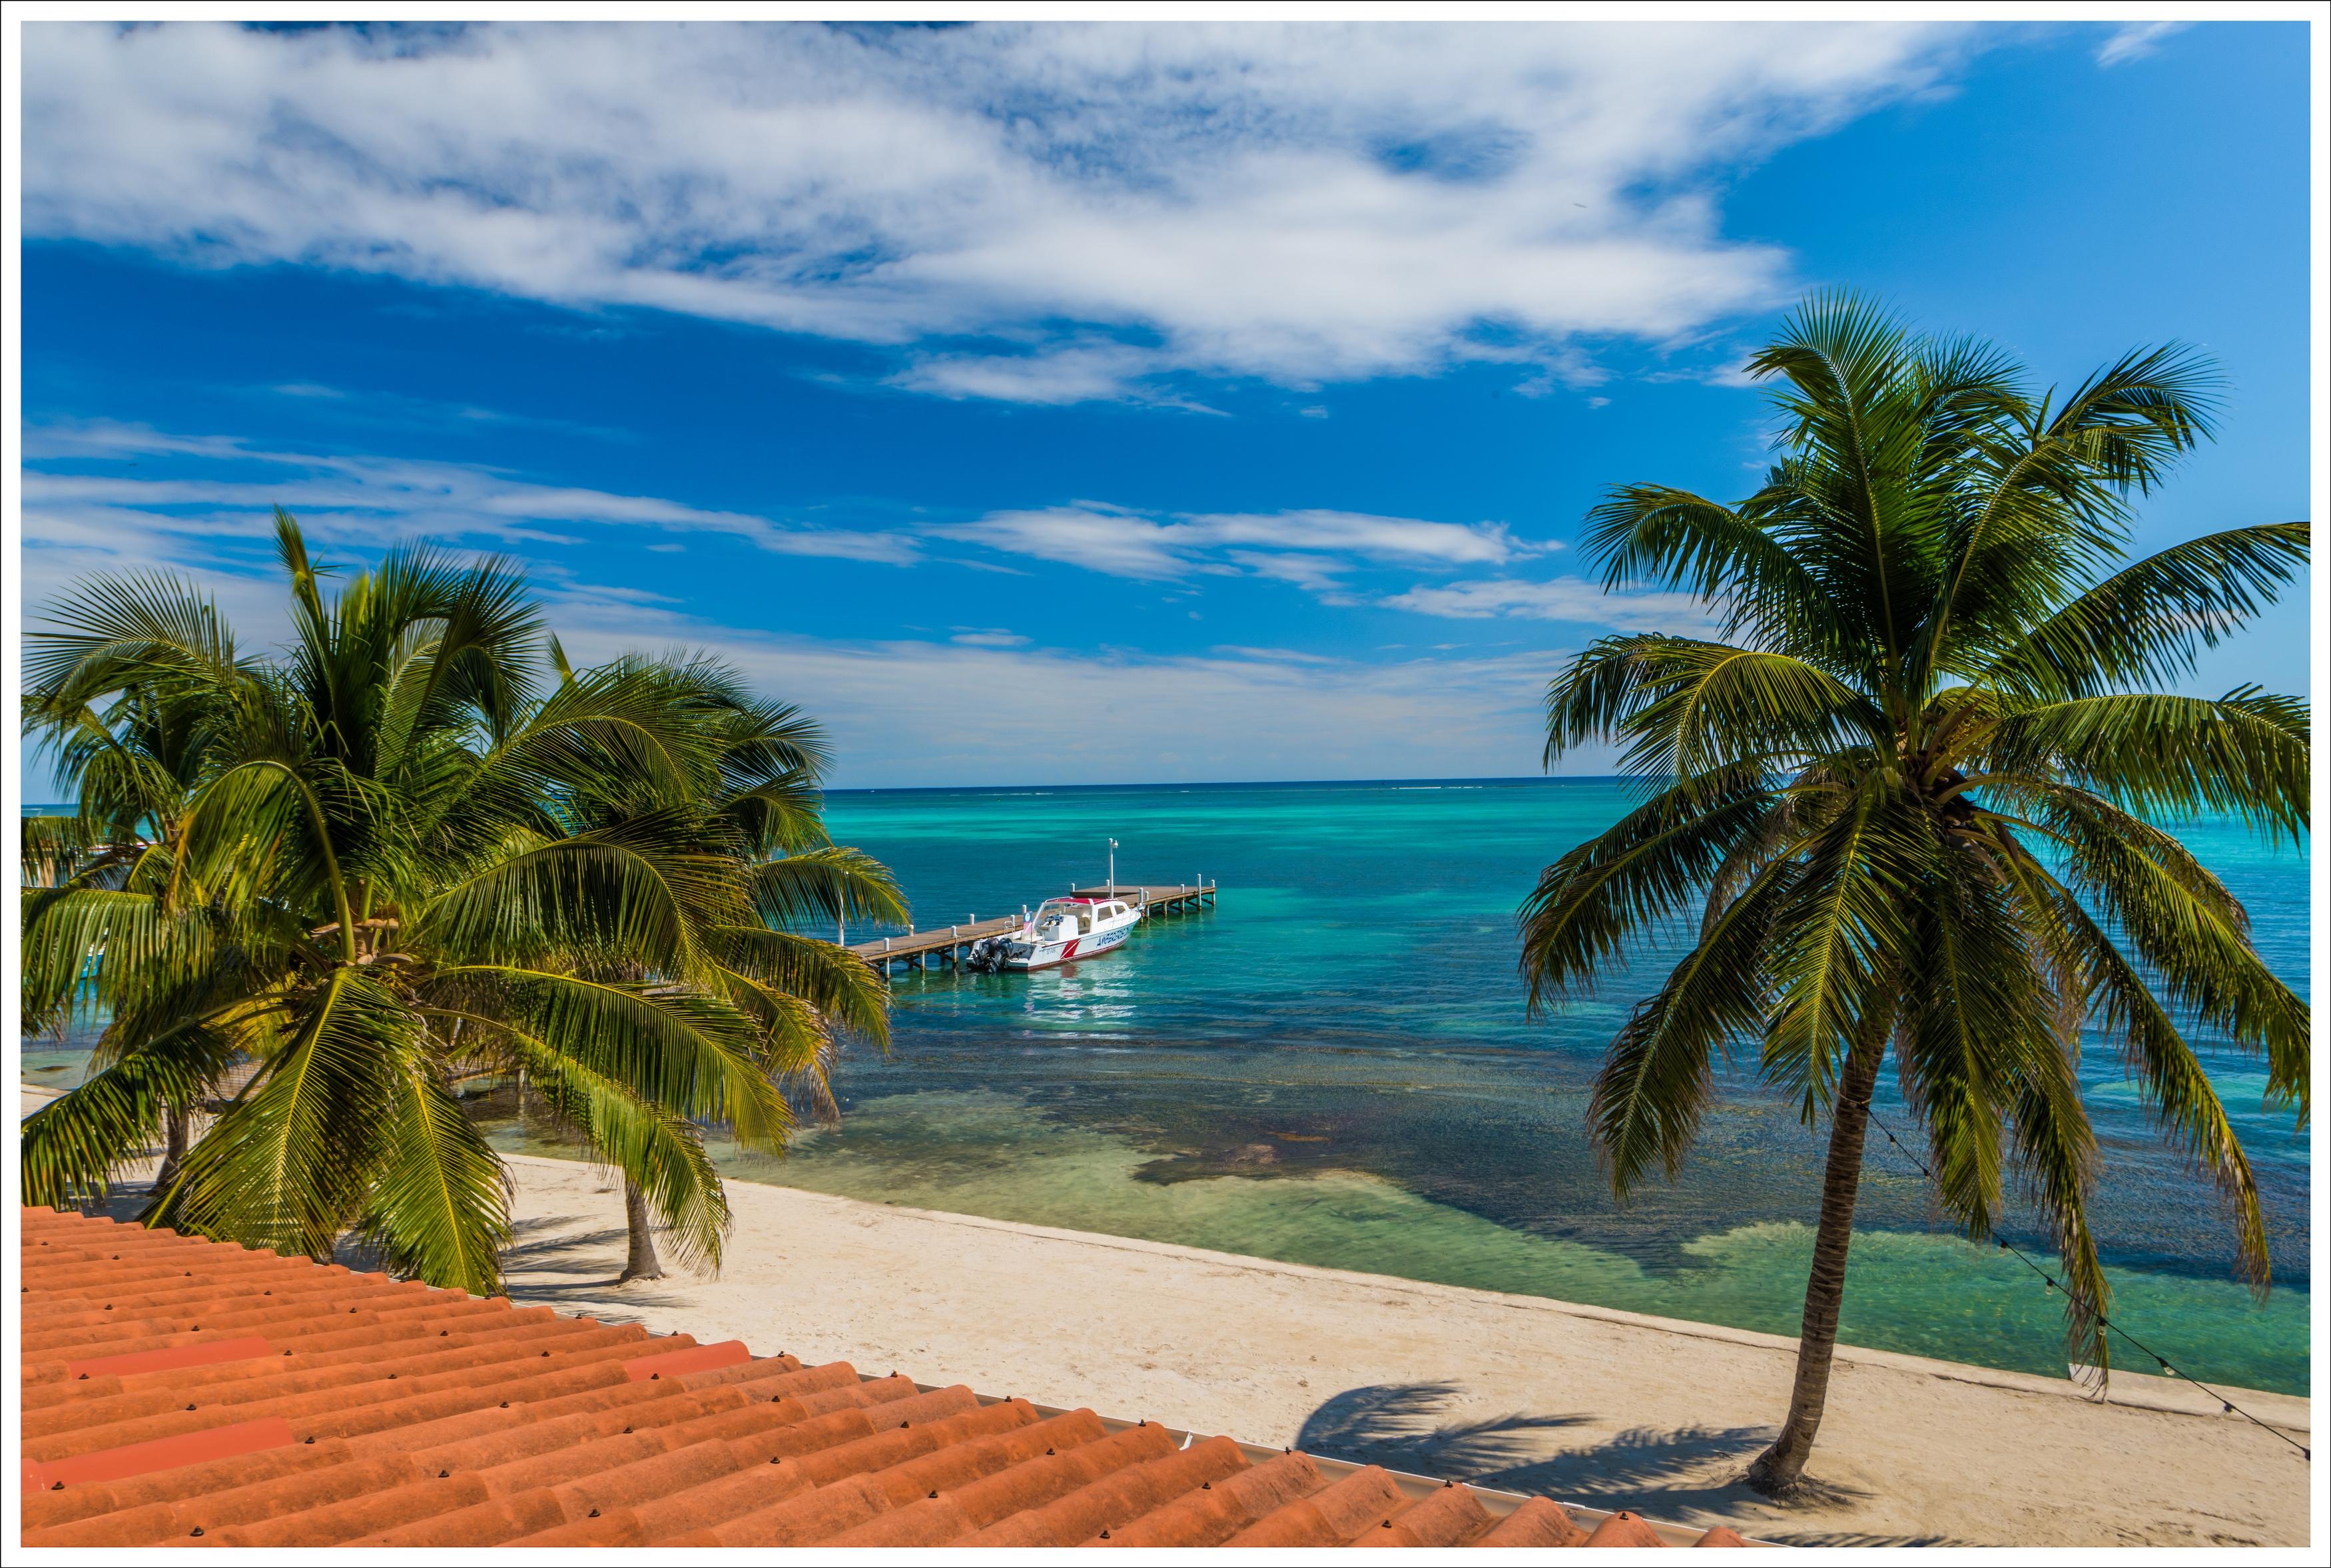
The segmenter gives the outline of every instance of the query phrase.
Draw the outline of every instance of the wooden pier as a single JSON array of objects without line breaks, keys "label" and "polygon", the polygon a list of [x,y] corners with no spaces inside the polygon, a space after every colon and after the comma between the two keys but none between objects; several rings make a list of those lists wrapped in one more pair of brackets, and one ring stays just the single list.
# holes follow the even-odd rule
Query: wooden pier
[{"label": "wooden pier", "polygon": [[[851,950],[887,974],[894,964],[928,969],[958,964],[974,944],[986,937],[1015,932],[1023,925],[1022,913],[928,929],[849,945]],[[1146,918],[1213,907],[1218,896],[1218,884],[1204,881],[1189,886],[1136,884],[1071,886],[1069,897],[1108,898],[1139,905]]]}]

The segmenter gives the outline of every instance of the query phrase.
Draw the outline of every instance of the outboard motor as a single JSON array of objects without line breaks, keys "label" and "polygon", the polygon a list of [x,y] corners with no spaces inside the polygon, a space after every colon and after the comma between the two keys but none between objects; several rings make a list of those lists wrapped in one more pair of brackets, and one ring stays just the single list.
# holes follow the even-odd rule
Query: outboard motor
[{"label": "outboard motor", "polygon": [[963,962],[966,968],[983,973],[997,973],[1002,969],[1006,954],[1004,938],[991,936],[975,942],[968,950]]}]

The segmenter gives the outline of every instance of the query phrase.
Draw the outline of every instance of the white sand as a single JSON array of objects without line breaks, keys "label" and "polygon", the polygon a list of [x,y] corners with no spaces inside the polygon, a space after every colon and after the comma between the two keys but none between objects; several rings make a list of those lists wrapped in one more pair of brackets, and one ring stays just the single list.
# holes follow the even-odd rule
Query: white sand
[{"label": "white sand", "polygon": [[[1782,1510],[1736,1482],[1787,1405],[1793,1341],[1627,1313],[904,1208],[738,1181],[728,1186],[737,1223],[721,1276],[610,1286],[624,1258],[620,1191],[585,1167],[555,1160],[519,1159],[511,1296],[671,1330],[887,1373],[1279,1445],[1296,1443],[1320,1407],[1356,1390],[1434,1384],[1424,1430],[1515,1416],[1559,1419],[1564,1424],[1508,1432],[1515,1446],[1493,1468],[1527,1467],[1500,1484],[1703,1526],[1720,1521],[1762,1538],[1844,1544],[1913,1542],[2081,1545],[2303,1544],[2308,1536],[2308,1468],[2294,1449],[2183,1386],[2157,1378],[2115,1375],[2112,1403],[2096,1404],[2071,1383],[1868,1351],[1841,1350],[1812,1473],[1831,1489],[1827,1500]],[[2241,1402],[2307,1439],[2307,1401],[2259,1392]],[[1428,1471],[1455,1452],[1446,1435],[1378,1458]]]},{"label": "white sand", "polygon": [[[1356,1457],[1700,1525],[1721,1522],[1764,1539],[1839,1544],[2231,1545],[2306,1544],[2309,1527],[2307,1466],[2290,1447],[2178,1383],[2123,1373],[2104,1404],[2061,1381],[1851,1348],[1841,1349],[1812,1472],[1828,1489],[1823,1499],[1778,1509],[1736,1479],[1786,1409],[1794,1342],[1768,1335],[1592,1307],[886,1205],[757,1183],[728,1183],[737,1224],[721,1275],[612,1286],[624,1257],[621,1192],[585,1165],[517,1157],[511,1296],[614,1319],[885,1373],[1270,1443],[1350,1452],[1320,1431],[1376,1402],[1365,1390],[1421,1389],[1404,1445]],[[2251,1392],[2240,1402],[2307,1442],[2308,1401]],[[1460,1425],[1490,1422],[1488,1443],[1504,1445],[1489,1465],[1468,1467]],[[26,1086],[25,1110],[49,1097]]]}]

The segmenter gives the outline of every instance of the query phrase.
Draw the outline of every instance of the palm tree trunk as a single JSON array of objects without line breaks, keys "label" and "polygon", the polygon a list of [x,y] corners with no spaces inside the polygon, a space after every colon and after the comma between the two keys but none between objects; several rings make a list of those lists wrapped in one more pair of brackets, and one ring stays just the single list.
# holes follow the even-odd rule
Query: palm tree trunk
[{"label": "palm tree trunk", "polygon": [[153,1189],[157,1194],[166,1193],[176,1177],[188,1148],[191,1115],[178,1107],[165,1104],[166,1145],[164,1157],[154,1179]]},{"label": "palm tree trunk", "polygon": [[644,1194],[635,1183],[627,1177],[623,1185],[628,1234],[628,1251],[626,1267],[615,1283],[621,1284],[635,1279],[659,1279],[664,1277],[653,1242],[649,1211]]},{"label": "palm tree trunk", "polygon": [[1834,1105],[1819,1222],[1803,1310],[1799,1355],[1790,1410],[1779,1436],[1750,1466],[1746,1479],[1751,1487],[1768,1496],[1782,1496],[1799,1485],[1823,1414],[1833,1356],[1870,1102],[1883,1051],[1882,1043],[1862,1047],[1849,1058]]}]

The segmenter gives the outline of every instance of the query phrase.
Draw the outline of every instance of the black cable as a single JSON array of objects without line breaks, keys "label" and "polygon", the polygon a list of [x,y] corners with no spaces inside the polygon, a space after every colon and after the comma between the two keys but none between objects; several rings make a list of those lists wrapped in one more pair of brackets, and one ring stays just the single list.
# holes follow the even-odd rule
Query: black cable
[{"label": "black cable", "polygon": [[[2117,1335],[2152,1360],[2170,1377],[2181,1379],[2219,1401],[2224,1412],[2238,1414],[2291,1446],[2311,1461],[2311,1449],[2276,1427],[2237,1405],[2221,1392],[2178,1370],[2168,1360],[2099,1312],[2094,1314],[2099,1326]],[[2060,1289],[2078,1305],[2088,1306],[2069,1286],[2060,1282],[2031,1257],[2002,1236],[1993,1235],[1998,1250],[2008,1251],[2043,1279],[2051,1291]],[[1916,1165],[1930,1183],[1938,1183],[1935,1174],[1917,1155],[1901,1142],[1873,1109],[1869,1114],[1892,1145]]]}]

